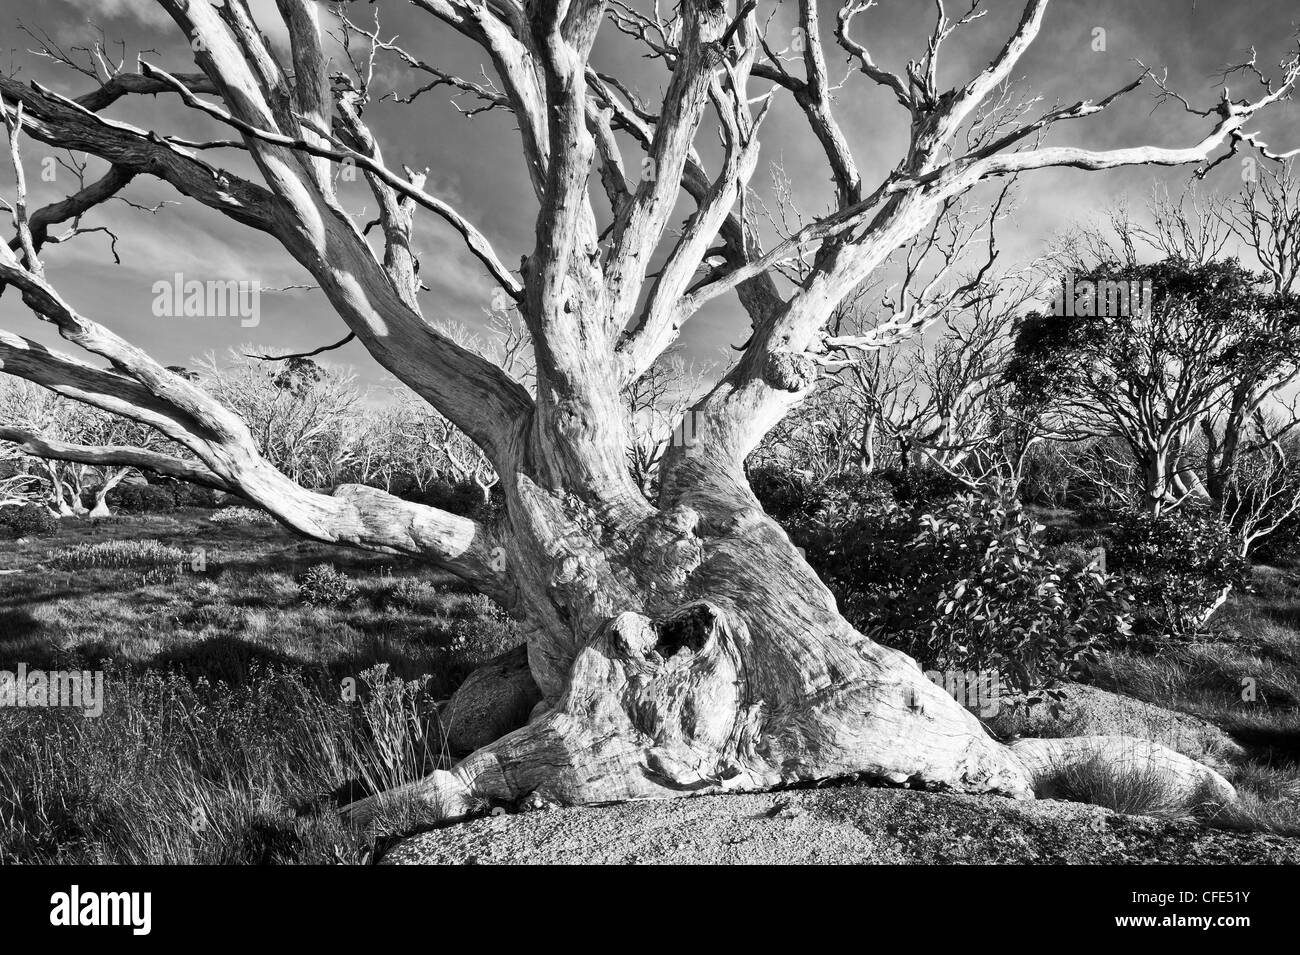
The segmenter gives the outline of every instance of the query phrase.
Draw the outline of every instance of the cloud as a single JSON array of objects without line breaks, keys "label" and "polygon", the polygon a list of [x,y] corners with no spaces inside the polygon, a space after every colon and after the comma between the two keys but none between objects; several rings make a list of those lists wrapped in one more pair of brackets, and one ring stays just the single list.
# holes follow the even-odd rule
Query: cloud
[{"label": "cloud", "polygon": [[131,20],[144,25],[156,28],[165,26],[171,19],[154,0],[63,0],[70,6],[87,14],[89,19],[97,21]]}]

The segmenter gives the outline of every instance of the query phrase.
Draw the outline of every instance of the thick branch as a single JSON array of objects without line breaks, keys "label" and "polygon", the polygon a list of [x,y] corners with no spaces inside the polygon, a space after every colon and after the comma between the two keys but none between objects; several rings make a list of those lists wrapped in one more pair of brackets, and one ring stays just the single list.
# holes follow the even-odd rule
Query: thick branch
[{"label": "thick branch", "polygon": [[66,461],[95,466],[109,466],[141,469],[229,493],[237,493],[238,489],[206,468],[173,456],[138,448],[119,446],[93,446],[48,439],[20,428],[0,426],[0,441],[12,442],[25,454],[46,459]]}]

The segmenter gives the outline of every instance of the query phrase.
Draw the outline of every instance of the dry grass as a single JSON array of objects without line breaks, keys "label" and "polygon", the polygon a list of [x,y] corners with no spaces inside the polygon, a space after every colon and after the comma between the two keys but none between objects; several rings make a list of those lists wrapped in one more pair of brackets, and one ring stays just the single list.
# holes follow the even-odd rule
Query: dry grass
[{"label": "dry grass", "polygon": [[1112,761],[1095,758],[1064,766],[1052,781],[1052,788],[1059,798],[1101,806],[1120,813],[1168,818],[1189,818],[1188,812],[1165,774],[1143,767],[1116,768]]},{"label": "dry grass", "polygon": [[1246,749],[1246,756],[1221,769],[1238,790],[1239,802],[1205,815],[1205,823],[1222,828],[1300,835],[1300,578],[1289,572],[1270,568],[1255,571],[1251,593],[1235,594],[1214,619],[1215,636],[1202,642],[1171,646],[1161,654],[1115,653],[1105,655],[1094,670],[1094,682],[1103,688],[1201,718],[1218,725]]},{"label": "dry grass", "polygon": [[72,545],[50,552],[46,561],[50,567],[64,571],[73,571],[102,568],[138,568],[178,567],[189,561],[189,553],[179,548],[148,539],[114,540]]},{"label": "dry grass", "polygon": [[[414,563],[299,542],[277,526],[212,524],[203,511],[90,524],[67,520],[56,537],[0,546],[0,585],[0,668],[105,669],[105,714],[94,719],[69,710],[0,709],[0,861],[162,863],[357,862],[371,858],[377,839],[420,825],[421,807],[397,805],[370,832],[356,833],[339,824],[334,810],[344,802],[415,780],[446,761],[432,709],[472,668],[520,641],[515,629],[495,605]],[[305,599],[298,582],[315,565],[329,562],[356,588],[346,606],[317,606]],[[203,571],[192,570],[191,553],[199,546],[206,552]]]}]

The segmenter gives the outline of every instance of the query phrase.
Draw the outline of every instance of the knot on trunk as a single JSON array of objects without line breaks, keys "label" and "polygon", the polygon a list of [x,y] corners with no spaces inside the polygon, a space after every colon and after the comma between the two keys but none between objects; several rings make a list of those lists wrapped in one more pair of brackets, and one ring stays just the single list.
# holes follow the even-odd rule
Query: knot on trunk
[{"label": "knot on trunk", "polygon": [[799,392],[812,387],[817,379],[817,366],[809,357],[801,353],[788,350],[778,350],[769,354],[765,360],[763,368],[763,379],[774,388],[791,392]]},{"label": "knot on trunk", "polygon": [[676,594],[684,587],[689,576],[702,563],[704,552],[703,542],[695,533],[701,519],[699,513],[690,507],[679,505],[655,516],[644,524],[635,549],[640,559],[638,569],[643,576],[648,576],[653,586]]},{"label": "knot on trunk", "polygon": [[733,755],[737,721],[742,713],[741,644],[746,638],[743,624],[733,622],[721,607],[699,600],[657,620],[630,611],[609,620],[588,650],[578,655],[571,679],[569,699],[588,699],[597,691],[605,699],[621,699],[621,711],[639,735],[651,741],[655,756],[653,773],[674,784],[686,784],[712,774]]},{"label": "knot on trunk", "polygon": [[571,398],[564,398],[556,402],[550,421],[556,433],[568,437],[594,434],[597,426],[591,419],[589,411],[581,402]]},{"label": "knot on trunk", "polygon": [[627,659],[648,659],[653,654],[657,640],[657,633],[650,619],[641,614],[630,612],[623,612],[608,623],[607,632],[611,647],[616,654]]},{"label": "knot on trunk", "polygon": [[560,605],[572,611],[580,612],[591,603],[591,599],[600,589],[600,576],[582,556],[571,553],[564,553],[555,561],[550,578],[550,585]]},{"label": "knot on trunk", "polygon": [[699,601],[685,605],[656,621],[640,613],[622,612],[606,623],[605,635],[615,655],[629,661],[648,661],[657,667],[682,654],[689,657],[703,654],[725,629],[720,609],[705,601]]}]

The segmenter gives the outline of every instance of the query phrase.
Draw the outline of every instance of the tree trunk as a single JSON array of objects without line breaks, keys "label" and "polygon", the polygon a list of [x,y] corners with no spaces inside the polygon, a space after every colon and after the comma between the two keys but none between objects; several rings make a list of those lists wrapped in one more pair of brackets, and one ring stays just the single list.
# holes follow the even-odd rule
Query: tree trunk
[{"label": "tree trunk", "polygon": [[876,466],[876,443],[877,417],[873,412],[867,412],[862,437],[862,456],[860,465],[861,473],[867,475],[874,473]]},{"label": "tree trunk", "polygon": [[1247,422],[1251,395],[1243,386],[1234,387],[1224,419],[1222,440],[1216,440],[1213,420],[1206,418],[1201,425],[1207,441],[1207,489],[1211,498],[1217,503],[1222,504],[1228,495]]},{"label": "tree trunk", "polygon": [[560,804],[576,804],[761,789],[804,781],[856,776],[899,784],[1026,798],[1034,796],[1035,772],[1011,749],[990,738],[976,717],[925,676],[914,660],[855,631],[839,614],[832,595],[753,496],[742,476],[713,464],[673,483],[684,490],[657,511],[646,506],[608,509],[603,515],[525,480],[504,483],[514,541],[510,558],[519,586],[519,611],[529,620],[528,663],[541,697],[527,723],[415,785],[353,804],[347,815],[364,821],[389,800],[417,797],[447,819],[461,818],[495,800],[513,803],[529,796]]},{"label": "tree trunk", "polygon": [[1145,447],[1134,450],[1141,473],[1143,485],[1142,510],[1154,517],[1159,517],[1170,496],[1170,478],[1169,453],[1162,447]]},{"label": "tree trunk", "polygon": [[120,469],[112,472],[105,472],[104,478],[96,492],[94,505],[89,514],[92,519],[112,517],[112,513],[107,503],[107,495],[130,473],[130,469]]}]

